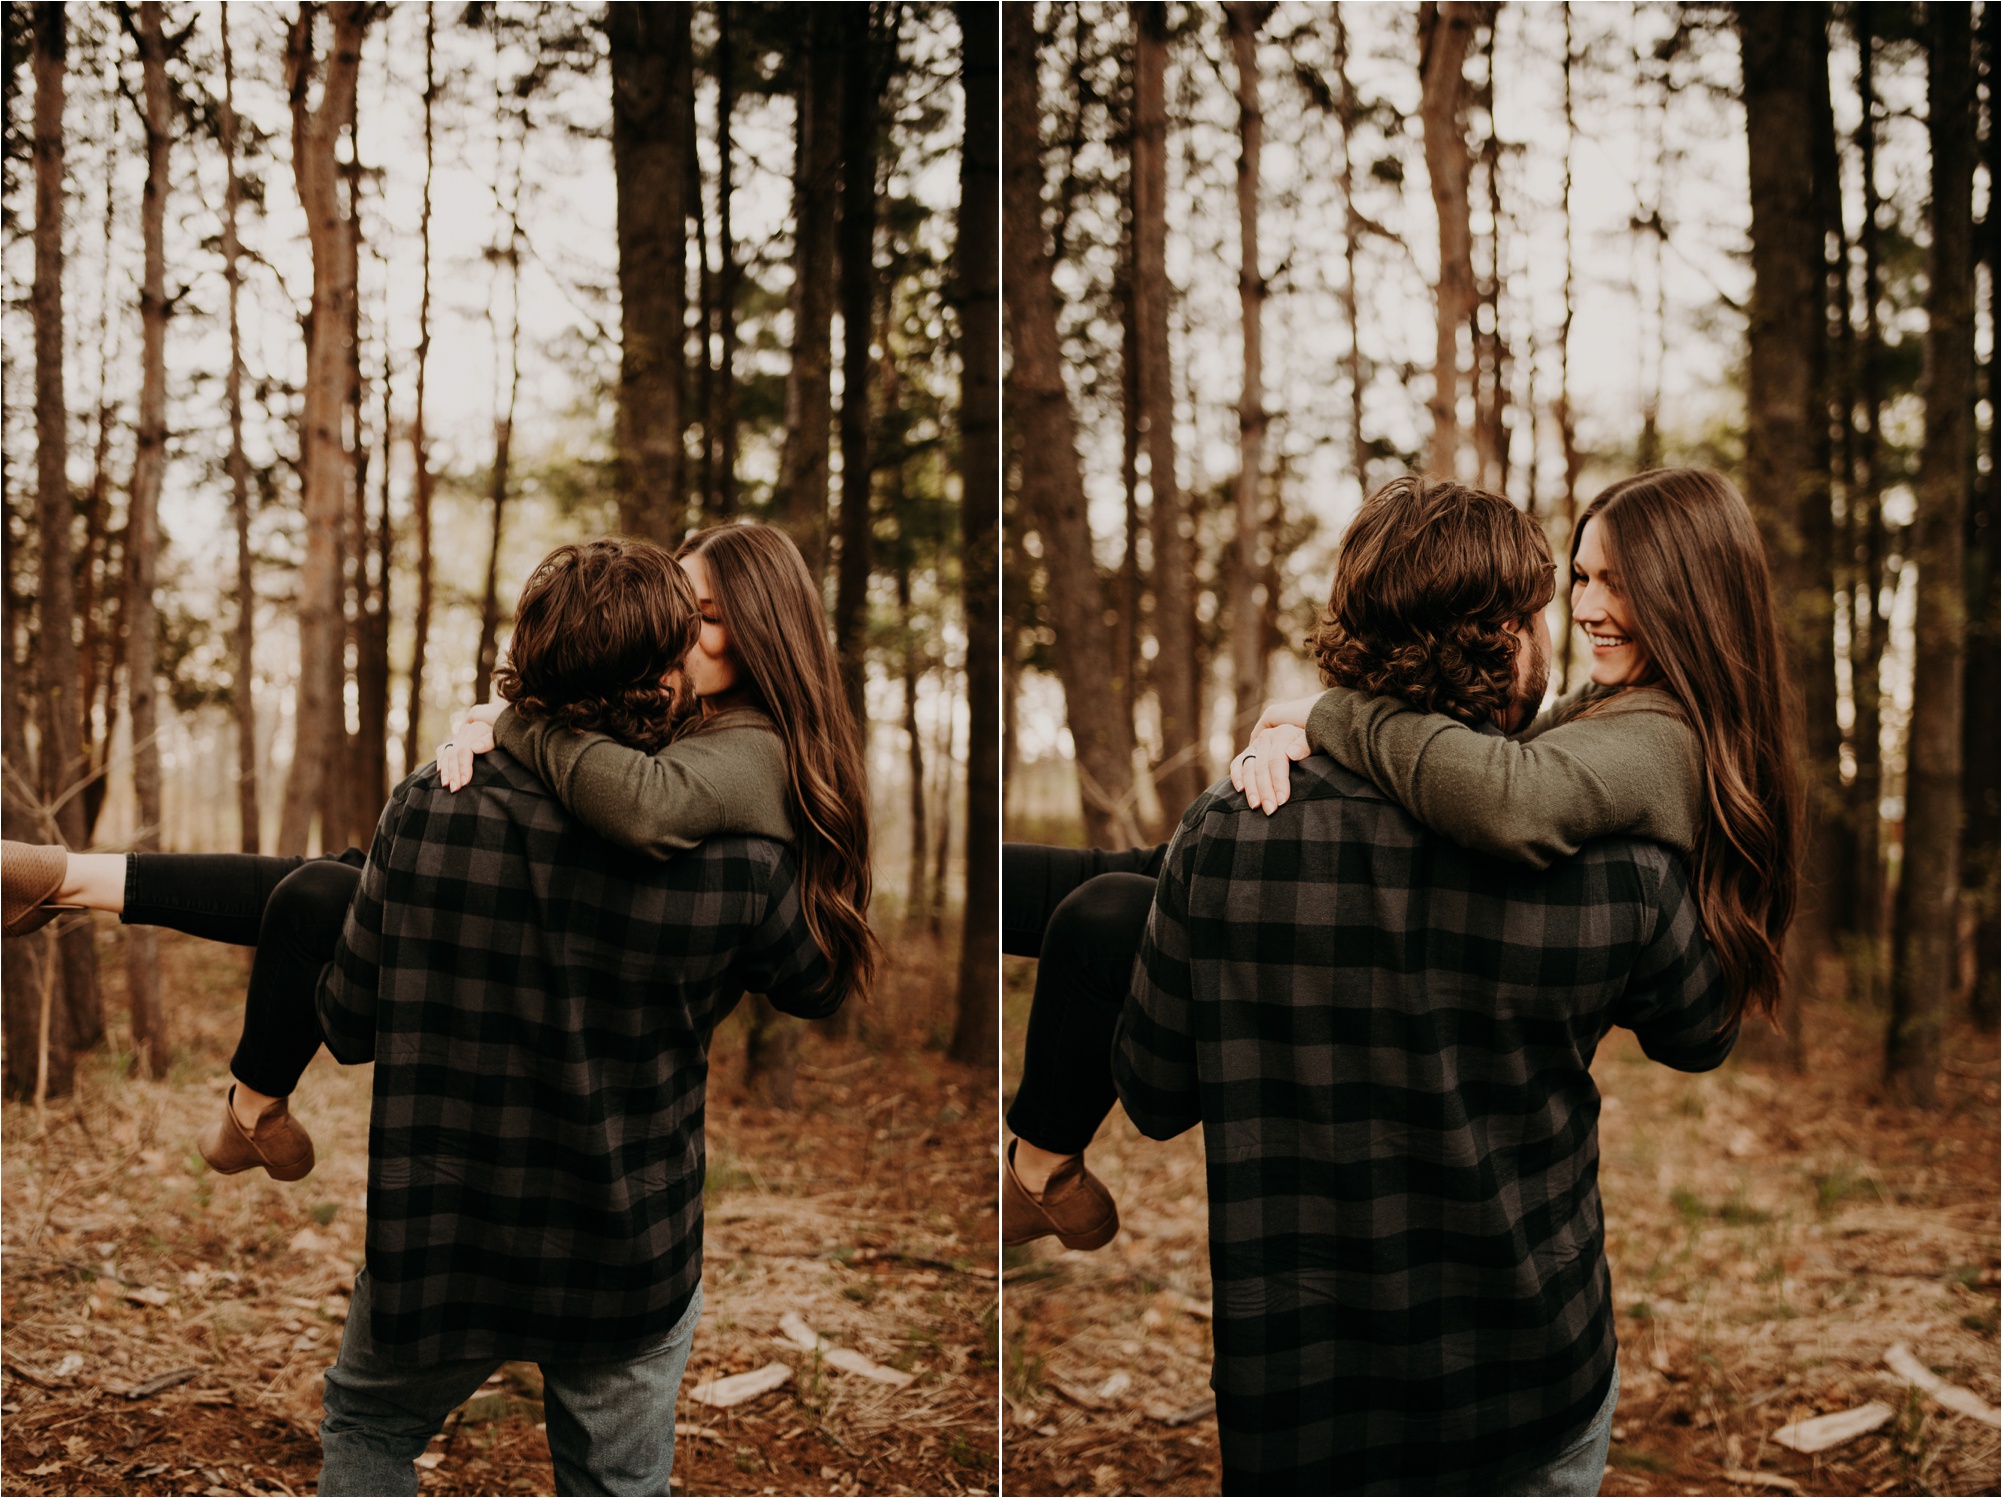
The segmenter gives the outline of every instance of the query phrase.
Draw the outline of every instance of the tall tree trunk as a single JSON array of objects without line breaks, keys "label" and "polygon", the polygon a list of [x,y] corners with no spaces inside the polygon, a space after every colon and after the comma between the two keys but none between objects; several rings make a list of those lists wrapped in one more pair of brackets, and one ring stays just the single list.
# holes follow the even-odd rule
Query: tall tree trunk
[{"label": "tall tree trunk", "polygon": [[488,701],[498,653],[497,637],[500,622],[499,557],[502,542],[505,506],[510,485],[511,443],[520,376],[519,273],[520,228],[518,219],[520,183],[517,175],[509,243],[505,258],[511,295],[507,383],[504,406],[495,413],[494,442],[488,497],[492,516],[488,562],[484,579],[476,657],[475,701]]},{"label": "tall tree trunk", "polygon": [[[365,0],[337,0],[326,7],[332,22],[332,38],[319,107],[310,109],[307,98],[317,69],[313,32],[319,5],[302,2],[287,35],[287,83],[291,103],[294,180],[306,218],[313,266],[313,287],[300,435],[305,544],[298,588],[300,663],[295,714],[296,741],[279,836],[280,852],[305,852],[344,746],[344,628],[340,544],[353,469],[342,431],[354,286],[347,244],[353,229],[351,203],[343,207],[336,143],[354,119],[361,44],[373,11]],[[338,830],[323,827],[323,840],[331,841]]]},{"label": "tall tree trunk", "polygon": [[253,690],[256,595],[250,539],[251,510],[247,463],[243,445],[242,379],[243,368],[239,306],[242,281],[237,220],[242,193],[237,157],[237,125],[233,89],[234,70],[226,7],[219,12],[224,86],[219,127],[226,168],[223,250],[228,297],[230,356],[226,387],[230,442],[228,465],[236,547],[236,616],[233,636],[238,777],[239,849],[250,854],[259,852],[261,823],[258,798],[256,714]]},{"label": "tall tree trunk", "polygon": [[349,798],[351,838],[357,847],[367,845],[389,794],[388,761],[390,690],[389,637],[394,534],[390,512],[393,439],[391,347],[385,306],[380,393],[380,445],[382,456],[377,479],[378,514],[371,522],[363,504],[364,541],[356,563],[356,576],[367,588],[359,598],[355,681],[358,710],[358,731]]},{"label": "tall tree trunk", "polygon": [[427,6],[425,29],[424,140],[425,168],[420,211],[421,288],[415,364],[415,397],[410,437],[413,460],[413,505],[418,544],[417,569],[418,600],[413,621],[413,642],[407,699],[404,774],[409,774],[424,762],[422,731],[423,691],[429,630],[433,605],[433,476],[429,466],[425,400],[428,356],[430,350],[432,189],[435,164],[434,114],[438,91],[435,70],[436,9]]},{"label": "tall tree trunk", "polygon": [[1141,440],[1138,337],[1133,282],[1133,229],[1131,209],[1131,133],[1129,129],[1121,241],[1121,277],[1114,290],[1121,318],[1121,481],[1124,523],[1114,629],[1120,708],[1131,732],[1143,693],[1141,645],[1145,588],[1140,555],[1143,520],[1138,491],[1138,464]]},{"label": "tall tree trunk", "polygon": [[1850,789],[1848,818],[1854,840],[1854,865],[1850,878],[1853,908],[1852,925],[1859,939],[1854,986],[1865,1002],[1881,1001],[1885,988],[1887,902],[1882,840],[1881,667],[1889,630],[1883,606],[1887,549],[1882,512],[1881,437],[1883,397],[1879,207],[1876,171],[1875,5],[1860,2],[1852,13],[1859,53],[1858,87],[1860,107],[1856,138],[1862,181],[1863,214],[1859,238],[1863,275],[1861,341],[1855,353],[1857,429],[1853,438],[1847,514],[1852,562],[1850,651],[1855,773]]},{"label": "tall tree trunk", "polygon": [[[842,467],[840,526],[841,543],[833,624],[836,649],[849,706],[859,723],[865,723],[867,597],[872,558],[870,438],[871,340],[874,327],[877,130],[878,97],[884,71],[879,65],[868,0],[850,0],[841,7],[847,61],[842,102],[842,210],[839,234],[841,307],[843,330],[843,393],[839,420]],[[886,45],[895,46],[894,31]]]},{"label": "tall tree trunk", "polygon": [[966,887],[952,1057],[970,1065],[993,1067],[998,1043],[1000,792],[998,699],[1001,686],[997,618],[1000,599],[997,536],[1000,491],[999,298],[997,255],[999,174],[997,6],[963,2],[958,7],[966,118],[955,251],[962,326],[961,453],[961,575],[967,640],[966,687],[969,706],[969,748],[967,770]]},{"label": "tall tree trunk", "polygon": [[1236,189],[1239,218],[1242,369],[1239,409],[1240,463],[1234,487],[1235,535],[1230,612],[1235,714],[1239,731],[1249,726],[1265,697],[1265,642],[1259,595],[1264,570],[1259,485],[1267,417],[1263,406],[1261,324],[1265,285],[1258,259],[1258,201],[1263,122],[1258,95],[1257,35],[1271,8],[1260,0],[1236,0],[1226,7],[1236,76],[1240,134]]},{"label": "tall tree trunk", "polygon": [[925,760],[917,710],[918,686],[924,670],[920,643],[912,621],[909,542],[901,546],[895,579],[902,637],[902,678],[909,786],[908,806],[911,823],[909,874],[906,895],[905,925],[914,927],[925,919],[929,908],[926,873],[928,847]]},{"label": "tall tree trunk", "polygon": [[[1488,122],[1478,149],[1489,215],[1487,274],[1475,284],[1474,311],[1468,322],[1474,351],[1475,407],[1474,439],[1479,485],[1492,492],[1507,493],[1511,466],[1510,429],[1507,421],[1512,361],[1502,316],[1501,293],[1505,281],[1502,185],[1502,143],[1495,122],[1495,19],[1491,9],[1482,36],[1482,76],[1473,98]],[[1646,418],[1647,430],[1652,431],[1652,407]],[[1660,362],[1657,357],[1655,372],[1658,387]],[[1659,256],[1660,237],[1656,235],[1656,249]]]},{"label": "tall tree trunk", "polygon": [[[1573,35],[1573,6],[1566,0],[1563,6],[1565,45],[1563,91],[1565,138],[1562,196],[1562,214],[1564,249],[1563,309],[1559,346],[1559,387],[1556,409],[1564,471],[1563,505],[1565,540],[1568,545],[1576,529],[1578,510],[1578,481],[1582,473],[1583,454],[1578,444],[1575,415],[1570,399],[1570,350],[1576,303],[1572,203],[1574,155],[1577,138],[1574,89],[1574,69],[1577,57]],[[1557,591],[1563,601],[1564,621],[1559,682],[1560,692],[1571,689],[1577,631],[1570,610],[1570,588],[1560,586]]]},{"label": "tall tree trunk", "polygon": [[836,229],[840,176],[841,64],[839,13],[831,6],[815,5],[799,16],[799,45],[791,62],[797,96],[793,193],[793,282],[790,295],[792,339],[785,393],[785,438],[772,518],[792,535],[816,578],[824,574],[831,402],[831,326],[837,278]]},{"label": "tall tree trunk", "polygon": [[1425,468],[1436,477],[1456,478],[1460,444],[1459,412],[1459,333],[1470,324],[1474,303],[1469,197],[1471,167],[1466,135],[1469,90],[1464,65],[1482,7],[1459,0],[1426,0],[1420,7],[1421,120],[1430,189],[1437,216],[1440,270],[1436,298],[1434,389],[1428,405],[1433,421]]},{"label": "tall tree trunk", "polygon": [[[37,669],[41,687],[41,811],[45,825],[36,842],[53,836],[80,851],[88,838],[80,787],[89,770],[81,752],[83,706],[77,696],[71,499],[67,471],[67,418],[63,363],[63,120],[66,54],[64,6],[44,0],[35,7],[34,69],[36,92],[34,137],[36,206],[33,300],[39,542]],[[61,974],[50,1042],[50,1095],[66,1095],[70,1088],[71,1052],[91,1048],[103,1037],[103,1021],[92,924],[88,918],[67,918],[60,938]]]},{"label": "tall tree trunk", "polygon": [[1166,6],[1158,0],[1137,0],[1130,6],[1136,28],[1134,169],[1135,289],[1140,406],[1149,471],[1156,662],[1152,677],[1159,710],[1162,758],[1155,770],[1155,785],[1166,814],[1172,818],[1202,791],[1207,777],[1199,739],[1200,710],[1193,667],[1198,658],[1193,547],[1187,501],[1179,487],[1176,469],[1173,384],[1169,336],[1169,289],[1166,266],[1166,130],[1165,71],[1168,40]]},{"label": "tall tree trunk", "polygon": [[1932,1106],[1949,1002],[1954,985],[1961,823],[1963,640],[1967,619],[1962,532],[1972,466],[1974,380],[1972,202],[1974,113],[1969,6],[1935,4],[1927,8],[1928,112],[1932,162],[1928,315],[1923,386],[1926,426],[1909,557],[1918,570],[1912,707],[1908,739],[1904,861],[1898,891],[1885,1074],[1887,1086],[1902,1102]]},{"label": "tall tree trunk", "polygon": [[[166,413],[165,329],[169,311],[166,300],[164,230],[175,106],[166,72],[168,52],[160,0],[143,0],[139,7],[138,40],[142,64],[147,173],[143,194],[142,373],[136,455],[127,526],[126,605],[128,684],[139,826],[138,851],[160,851],[161,769],[157,727],[155,573],[159,544],[158,511],[165,467]],[[147,1075],[164,1076],[167,1062],[167,1043],[159,987],[156,930],[135,926],[126,936],[127,978],[135,1059]]]},{"label": "tall tree trunk", "polygon": [[363,620],[369,606],[367,491],[372,456],[368,441],[362,366],[363,334],[360,303],[359,266],[361,239],[360,208],[362,185],[358,132],[349,127],[347,156],[341,167],[348,206],[348,232],[345,237],[346,277],[354,292],[347,302],[348,334],[344,344],[345,369],[342,427],[353,437],[341,558],[344,637],[340,686],[344,732],[334,770],[324,791],[322,812],[323,846],[328,849],[362,845],[371,839],[356,826],[354,770],[361,752],[360,728],[347,732],[345,704],[358,689],[356,670],[362,651]]},{"label": "tall tree trunk", "polygon": [[1020,434],[1020,508],[1041,539],[1057,664],[1082,792],[1085,841],[1096,846],[1128,846],[1141,842],[1132,777],[1132,722],[1119,711],[1119,692],[1105,682],[1104,663],[1112,657],[1112,634],[1105,622],[1078,456],[1075,419],[1064,383],[1052,265],[1042,224],[1043,196],[1034,15],[1028,6],[1003,6],[1003,256],[1006,293],[1003,304],[1011,355],[1009,408]]},{"label": "tall tree trunk", "polygon": [[[123,547],[110,530],[111,444],[115,403],[109,392],[109,370],[117,363],[110,312],[114,299],[114,256],[105,255],[96,340],[98,359],[92,475],[84,506],[85,539],[76,569],[81,635],[78,666],[81,752],[90,773],[83,791],[86,837],[93,839],[108,785],[109,756],[119,717],[118,674],[124,660],[122,629]],[[105,180],[104,244],[114,243],[118,195],[116,132],[105,142]]]},{"label": "tall tree trunk", "polygon": [[731,5],[716,6],[717,37],[714,66],[717,79],[716,134],[719,163],[718,176],[719,259],[716,304],[719,376],[712,390],[713,404],[705,419],[716,434],[716,463],[711,501],[712,521],[732,516],[736,508],[737,415],[736,404],[737,297],[740,274],[733,234],[734,176],[733,172],[734,58]]},{"label": "tall tree trunk", "polygon": [[[0,834],[14,841],[41,842],[48,836],[36,791],[37,778],[27,736],[29,663],[16,657],[15,642],[19,634],[17,590],[10,561],[5,587],[0,589],[0,693],[0,762],[6,770],[0,778]],[[0,1073],[0,1093],[17,1100],[33,1100],[42,1063],[42,974],[57,961],[57,928],[52,926],[8,942],[0,966],[0,1037],[4,1037],[4,1073]],[[69,1041],[66,1011],[53,1008],[51,1017],[64,1019],[49,1048],[50,1090],[60,1097],[73,1087],[74,1058]]]},{"label": "tall tree trunk", "polygon": [[1815,142],[1827,87],[1826,6],[1807,3],[1786,6],[1744,5],[1738,8],[1749,150],[1754,284],[1749,321],[1747,472],[1749,501],[1760,522],[1774,574],[1776,601],[1804,725],[1810,832],[1799,909],[1788,951],[1789,1032],[1832,940],[1827,869],[1837,745],[1834,712],[1832,596],[1828,572],[1832,525],[1827,456],[1825,269]]},{"label": "tall tree trunk", "polygon": [[617,196],[616,229],[621,310],[621,358],[617,435],[620,522],[623,529],[667,544],[678,537],[685,525],[684,389],[687,303],[687,99],[692,89],[691,4],[612,0],[606,19],[612,70],[612,143]]},{"label": "tall tree trunk", "polygon": [[[686,96],[686,199],[690,221],[688,235],[696,250],[698,298],[692,329],[694,387],[686,408],[702,430],[698,477],[690,487],[688,506],[692,523],[698,516],[707,523],[706,510],[714,491],[717,456],[717,432],[711,419],[715,408],[716,373],[712,363],[712,332],[718,287],[709,252],[706,198],[703,189],[691,59],[691,84]],[[685,362],[690,339],[685,333],[683,342]]]},{"label": "tall tree trunk", "polygon": [[1336,109],[1342,144],[1337,183],[1343,209],[1343,248],[1345,275],[1340,298],[1349,335],[1345,366],[1349,384],[1351,462],[1360,493],[1366,497],[1371,491],[1369,479],[1369,448],[1363,433],[1364,397],[1364,371],[1360,345],[1359,302],[1357,283],[1357,252],[1362,223],[1355,205],[1353,170],[1353,140],[1358,111],[1349,73],[1349,42],[1340,3],[1330,5],[1337,81]]},{"label": "tall tree trunk", "polygon": [[1980,436],[1986,464],[1977,467],[1968,517],[1966,546],[1969,599],[1963,753],[1964,824],[1961,872],[1966,934],[1971,940],[1968,1004],[1972,1019],[1991,1032],[2002,1022],[1997,960],[2002,957],[2002,891],[1998,889],[1998,850],[2002,848],[2002,596],[2002,526],[1998,526],[1998,478],[1995,446],[1997,399],[1997,334],[2002,332],[2002,308],[1996,295],[1998,244],[1994,197],[1999,176],[1996,127],[1996,69],[1998,9],[1993,3],[1982,6],[1977,33],[1977,96],[1981,112],[1977,138],[1983,149],[1988,187],[1986,211],[1973,232],[1979,260],[1987,269],[1990,353],[1981,371],[1980,392],[1989,413],[1987,429]]}]

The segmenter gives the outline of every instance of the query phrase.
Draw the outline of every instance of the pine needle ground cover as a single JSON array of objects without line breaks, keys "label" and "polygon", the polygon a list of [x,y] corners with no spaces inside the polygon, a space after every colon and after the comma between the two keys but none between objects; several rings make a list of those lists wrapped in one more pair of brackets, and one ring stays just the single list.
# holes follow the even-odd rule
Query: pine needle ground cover
[{"label": "pine needle ground cover", "polygon": [[[1937,1111],[1890,1108],[1877,1096],[1883,1019],[1828,1000],[1810,1012],[1803,1072],[1738,1056],[1713,1075],[1686,1077],[1648,1062],[1627,1032],[1614,1032],[1593,1068],[1604,1097],[1601,1176],[1619,1335],[1622,1389],[1605,1494],[1819,1493],[1846,1494],[1995,1493],[2002,1485],[1997,1429],[1917,1392],[1884,1362],[1898,1343],[1939,1378],[1998,1404],[1998,1065],[1995,1038],[1965,1027],[1951,1034]],[[1142,1138],[1116,1110],[1088,1156],[1122,1205],[1122,1234],[1099,1253],[1064,1252],[1050,1240],[1007,1251],[1004,1272],[1004,1486],[1009,1492],[1214,1494],[1220,1473],[1209,1383],[1210,1347],[1204,1160],[1198,1131],[1161,1145]],[[1878,1401],[1892,1412],[1876,1429],[1811,1456],[1773,1440],[1790,1423]],[[1017,1074],[1034,964],[1008,959],[1007,1091]]]},{"label": "pine needle ground cover", "polygon": [[[85,1060],[76,1097],[0,1113],[4,1363],[0,1363],[0,1486],[18,1494],[310,1494],[319,1470],[320,1377],[335,1355],[364,1238],[369,1068],[340,1068],[322,1053],[302,1082],[296,1108],[318,1144],[318,1167],[299,1183],[209,1173],[191,1142],[217,1105],[240,1014],[247,954],[163,932],[160,957],[178,1061],[164,1080],[133,1080],[116,1049]],[[876,1001],[846,1039],[805,1028],[795,1110],[783,1114],[749,1102],[744,1089],[742,1025],[726,1022],[712,1052],[704,1319],[698,1329],[678,1411],[676,1490],[697,1494],[991,1492],[997,1466],[993,1077],[945,1060],[932,1046],[949,1028],[953,942],[901,940]],[[424,1494],[554,1493],[535,1365],[509,1364],[449,1422],[420,1463]],[[730,1409],[708,1409],[688,1397],[704,1381],[777,1362],[791,1371],[782,1388]],[[902,1389],[842,1372],[780,1333],[790,1311],[835,1346],[914,1377]],[[122,1041],[119,930],[99,923],[114,1047]]]}]

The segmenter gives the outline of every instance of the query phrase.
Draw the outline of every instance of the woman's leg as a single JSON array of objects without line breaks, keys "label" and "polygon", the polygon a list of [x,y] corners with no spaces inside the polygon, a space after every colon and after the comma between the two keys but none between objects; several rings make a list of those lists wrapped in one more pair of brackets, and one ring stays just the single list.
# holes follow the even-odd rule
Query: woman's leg
[{"label": "woman's leg", "polygon": [[1075,889],[1096,876],[1116,872],[1143,874],[1151,880],[1159,875],[1167,845],[1126,850],[1076,849],[1024,843],[1005,843],[1002,868],[1003,914],[1002,951],[1010,956],[1041,957],[1045,933],[1055,910]]},{"label": "woman's leg", "polygon": [[1025,1147],[1016,1151],[1016,1171],[1033,1194],[1056,1165],[1084,1150],[1116,1100],[1110,1065],[1113,1038],[1157,882],[1153,877],[1131,872],[1102,874],[1084,882],[1060,900],[1047,921],[1026,1037],[1022,1080],[1007,1115],[1010,1128]]},{"label": "woman's leg", "polygon": [[251,1105],[289,1096],[323,1041],[314,1000],[321,970],[332,958],[361,874],[358,866],[343,860],[304,860],[274,886],[264,911],[246,997],[243,1033],[229,1069],[253,1096],[239,1099],[240,1118]]}]

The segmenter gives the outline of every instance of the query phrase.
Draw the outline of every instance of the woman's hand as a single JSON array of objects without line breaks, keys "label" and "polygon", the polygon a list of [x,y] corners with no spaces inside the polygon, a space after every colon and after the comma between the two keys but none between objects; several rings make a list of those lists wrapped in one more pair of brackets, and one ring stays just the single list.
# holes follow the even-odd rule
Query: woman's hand
[{"label": "woman's hand", "polygon": [[1313,753],[1312,746],[1301,726],[1282,724],[1255,732],[1249,747],[1232,760],[1230,774],[1233,787],[1244,793],[1251,808],[1264,810],[1268,816],[1290,797],[1290,764]]},{"label": "woman's hand", "polygon": [[441,782],[447,790],[455,792],[471,780],[475,756],[495,748],[495,740],[490,720],[475,715],[493,704],[483,704],[478,708],[472,709],[454,725],[452,738],[439,746],[435,758]]},{"label": "woman's hand", "polygon": [[466,709],[458,721],[460,724],[470,721],[483,723],[490,726],[496,723],[500,714],[511,704],[503,700],[480,703]]},{"label": "woman's hand", "polygon": [[1275,727],[1290,726],[1305,729],[1311,712],[1322,694],[1318,693],[1291,699],[1268,702],[1252,731],[1253,736]]}]

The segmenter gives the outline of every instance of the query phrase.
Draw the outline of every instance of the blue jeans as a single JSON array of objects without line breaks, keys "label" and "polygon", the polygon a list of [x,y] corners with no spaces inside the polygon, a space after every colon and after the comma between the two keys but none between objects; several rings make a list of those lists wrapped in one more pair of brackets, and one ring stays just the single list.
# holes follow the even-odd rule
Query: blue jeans
[{"label": "blue jeans", "polygon": [[[668,1494],[673,1455],[675,1402],[703,1302],[699,1285],[684,1315],[659,1343],[626,1361],[542,1364],[548,1437],[559,1494]],[[366,1272],[358,1273],[339,1356],[325,1376],[322,1471],[318,1491],[324,1495],[415,1495],[418,1491],[414,1462],[453,1410],[473,1395],[504,1360],[478,1357],[413,1368],[388,1362],[377,1351],[370,1333],[370,1298]]]},{"label": "blue jeans", "polygon": [[1497,1495],[1549,1495],[1553,1498],[1585,1498],[1598,1494],[1603,1482],[1620,1382],[1616,1363],[1608,1391],[1600,1410],[1583,1431],[1547,1460],[1516,1473],[1493,1489]]}]

